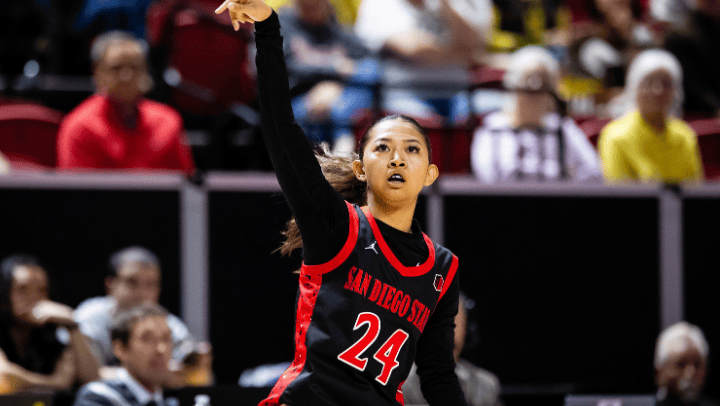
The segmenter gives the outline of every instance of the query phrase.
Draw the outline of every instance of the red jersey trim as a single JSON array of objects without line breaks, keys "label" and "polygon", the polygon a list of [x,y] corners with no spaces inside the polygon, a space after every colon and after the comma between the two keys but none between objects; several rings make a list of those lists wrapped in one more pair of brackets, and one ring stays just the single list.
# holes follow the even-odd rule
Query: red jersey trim
[{"label": "red jersey trim", "polygon": [[448,289],[456,273],[458,266],[459,260],[454,254],[453,256],[452,262],[442,289],[442,290],[438,299],[438,303],[440,301]]},{"label": "red jersey trim", "polygon": [[303,370],[307,356],[306,335],[311,322],[317,297],[322,284],[322,275],[310,274],[301,274],[299,283],[300,295],[297,308],[295,340],[295,357],[292,364],[286,369],[279,379],[266,399],[259,404],[259,406],[275,406],[280,404],[280,397],[287,387]]},{"label": "red jersey trim", "polygon": [[406,267],[400,262],[388,246],[378,228],[377,223],[367,207],[363,207],[362,210],[368,220],[374,235],[382,252],[396,270],[403,276],[407,277],[420,276],[430,271],[434,265],[435,259],[435,252],[434,245],[430,238],[426,234],[422,233],[429,252],[429,255],[425,263],[418,266]]},{"label": "red jersey trim", "polygon": [[349,214],[349,228],[348,237],[341,251],[333,258],[329,261],[323,264],[310,265],[302,264],[301,272],[309,274],[318,274],[318,275],[327,273],[338,267],[348,258],[355,246],[357,241],[359,230],[359,220],[358,215],[352,204],[345,202],[348,208]]}]

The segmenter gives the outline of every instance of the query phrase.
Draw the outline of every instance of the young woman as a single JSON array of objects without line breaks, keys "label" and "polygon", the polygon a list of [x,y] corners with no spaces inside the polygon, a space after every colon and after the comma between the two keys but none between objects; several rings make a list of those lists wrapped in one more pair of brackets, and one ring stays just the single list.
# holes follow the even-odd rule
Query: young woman
[{"label": "young woman", "polygon": [[72,309],[64,305],[49,300],[51,288],[47,272],[34,257],[23,255],[13,255],[0,262],[0,378],[0,392],[5,393],[28,390],[41,389],[61,390],[70,388],[76,381],[85,383],[98,379],[99,364],[92,353],[87,339],[79,330],[72,317]]},{"label": "young woman", "polygon": [[323,157],[320,166],[301,129],[294,120],[288,89],[288,82],[277,15],[262,0],[226,0],[217,12],[228,10],[236,30],[241,22],[255,22],[258,76],[263,133],[280,184],[294,216],[283,251],[303,246],[304,262],[300,272],[296,322],[296,357],[262,405],[402,405],[401,387],[415,359],[425,396],[430,405],[466,405],[454,371],[453,348],[454,317],[458,308],[459,286],[456,274],[458,261],[450,251],[432,242],[412,220],[419,192],[438,177],[438,168],[430,163],[429,143],[423,130],[411,119],[400,117],[386,118],[375,123],[362,139],[357,160]]}]

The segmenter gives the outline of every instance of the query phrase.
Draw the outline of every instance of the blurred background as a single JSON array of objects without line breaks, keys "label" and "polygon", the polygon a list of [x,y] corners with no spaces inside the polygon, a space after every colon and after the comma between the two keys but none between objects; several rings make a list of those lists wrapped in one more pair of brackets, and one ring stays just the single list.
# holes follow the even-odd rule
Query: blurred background
[{"label": "blurred background", "polygon": [[[654,357],[658,333],[684,319],[703,329],[712,354],[720,345],[717,257],[714,250],[720,243],[720,82],[716,67],[720,54],[720,2],[709,0],[271,0],[282,21],[293,108],[311,143],[328,143],[336,153],[353,152],[357,140],[376,118],[395,113],[410,115],[428,128],[441,179],[422,194],[415,214],[425,232],[460,257],[461,286],[467,297],[467,336],[461,357],[497,376],[504,405],[562,405],[567,394],[656,394]],[[162,268],[160,303],[183,320],[196,341],[212,344],[212,378],[193,383],[220,391],[213,403],[255,404],[267,394],[277,374],[271,367],[292,360],[298,257],[285,258],[274,252],[291,213],[274,178],[259,126],[252,26],[234,32],[226,15],[215,15],[218,0],[3,0],[0,4],[0,232],[0,259],[19,252],[36,255],[52,277],[54,300],[74,308],[88,298],[105,295],[108,260],[113,253],[128,246],[143,246],[159,257]],[[710,355],[704,394],[720,399],[720,375]],[[197,400],[181,391],[170,393],[182,405]],[[72,391],[60,397],[59,404],[72,402]]]}]

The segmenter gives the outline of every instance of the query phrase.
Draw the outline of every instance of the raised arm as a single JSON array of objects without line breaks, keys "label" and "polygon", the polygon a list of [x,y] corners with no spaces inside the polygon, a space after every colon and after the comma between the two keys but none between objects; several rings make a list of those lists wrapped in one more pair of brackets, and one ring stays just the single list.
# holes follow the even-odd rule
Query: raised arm
[{"label": "raised arm", "polygon": [[295,120],[291,106],[287,70],[283,53],[283,40],[280,34],[280,25],[277,14],[261,0],[227,0],[215,11],[219,13],[228,10],[237,31],[241,22],[255,22],[255,34],[257,49],[256,57],[262,133],[281,188],[298,224],[304,243],[304,259],[306,264],[320,264],[328,261],[339,251],[344,241],[341,235],[347,236],[349,214],[344,201],[323,176],[320,166],[304,133]]}]

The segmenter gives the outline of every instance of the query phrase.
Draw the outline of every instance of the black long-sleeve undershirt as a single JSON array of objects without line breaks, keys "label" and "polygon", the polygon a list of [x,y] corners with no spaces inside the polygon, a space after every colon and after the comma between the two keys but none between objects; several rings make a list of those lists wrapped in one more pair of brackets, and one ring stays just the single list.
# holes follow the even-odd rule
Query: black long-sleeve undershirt
[{"label": "black long-sleeve undershirt", "polygon": [[[255,35],[257,47],[256,63],[257,67],[262,133],[278,180],[303,237],[303,252],[304,262],[309,265],[321,264],[330,260],[339,252],[347,239],[349,227],[349,216],[347,206],[340,195],[323,176],[320,166],[304,133],[295,120],[291,106],[287,70],[283,53],[283,43],[278,15],[274,12],[267,20],[255,23]],[[457,312],[459,292],[459,284],[456,277],[443,299],[439,302],[418,343],[416,362],[421,376],[424,396],[433,405],[466,405],[460,386],[454,374],[453,343],[454,317]],[[404,266],[412,266],[427,259],[429,253],[418,225],[414,221],[412,233],[405,233],[379,221],[378,226],[390,248]]]}]

